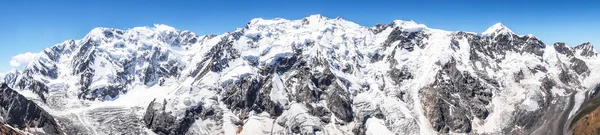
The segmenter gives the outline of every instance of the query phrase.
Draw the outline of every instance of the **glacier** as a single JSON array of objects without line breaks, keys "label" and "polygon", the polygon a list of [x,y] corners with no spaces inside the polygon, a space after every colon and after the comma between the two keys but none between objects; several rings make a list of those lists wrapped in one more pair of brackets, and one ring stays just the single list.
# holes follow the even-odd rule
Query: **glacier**
[{"label": "glacier", "polygon": [[248,22],[243,28],[217,35],[201,35],[160,24],[149,27],[137,27],[125,30],[110,28],[94,28],[83,39],[66,41],[42,50],[24,69],[7,72],[2,82],[6,83],[6,91],[15,91],[27,99],[11,99],[11,104],[1,104],[2,122],[24,131],[23,124],[4,120],[17,116],[9,110],[25,101],[32,101],[58,123],[51,127],[46,124],[36,123],[26,126],[42,128],[44,134],[235,134],[531,134],[561,134],[569,132],[564,123],[572,118],[586,98],[592,98],[591,90],[599,83],[600,63],[596,51],[589,42],[571,48],[563,43],[546,44],[533,35],[518,35],[499,22],[481,33],[441,30],[411,21],[395,20],[390,23],[366,27],[341,18],[328,18],[321,15],[312,15],[298,20],[256,18]]}]

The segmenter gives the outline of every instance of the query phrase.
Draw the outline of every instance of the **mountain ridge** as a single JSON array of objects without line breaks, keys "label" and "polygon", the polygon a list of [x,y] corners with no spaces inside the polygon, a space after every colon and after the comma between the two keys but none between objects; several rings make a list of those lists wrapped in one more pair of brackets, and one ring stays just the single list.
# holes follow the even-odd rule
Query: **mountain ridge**
[{"label": "mountain ridge", "polygon": [[[317,14],[298,20],[275,19],[267,20],[260,18],[252,19],[245,27],[219,35],[199,35],[164,25],[157,25],[153,28],[137,27],[127,30],[107,28],[95,28],[81,40],[69,40],[44,50],[22,71],[8,74],[3,80],[31,100],[47,109],[62,123],[76,125],[74,129],[67,130],[69,134],[86,133],[131,133],[140,134],[152,132],[162,134],[231,134],[236,132],[246,134],[286,133],[373,134],[377,132],[418,134],[457,133],[532,133],[548,124],[534,119],[554,115],[548,108],[567,104],[568,98],[578,102],[585,99],[573,99],[575,94],[585,94],[594,84],[599,73],[596,68],[597,52],[589,42],[573,48],[560,43],[549,47],[533,35],[517,35],[501,24],[501,29],[491,37],[478,33],[433,29],[413,21],[395,20],[391,23],[367,27],[339,18],[330,19]],[[106,109],[121,114],[122,121],[110,121],[116,117]],[[560,110],[567,118],[573,115],[571,110]],[[70,119],[64,116],[75,116],[85,120]],[[88,127],[105,124],[95,130]],[[256,123],[267,126],[255,127]]]}]

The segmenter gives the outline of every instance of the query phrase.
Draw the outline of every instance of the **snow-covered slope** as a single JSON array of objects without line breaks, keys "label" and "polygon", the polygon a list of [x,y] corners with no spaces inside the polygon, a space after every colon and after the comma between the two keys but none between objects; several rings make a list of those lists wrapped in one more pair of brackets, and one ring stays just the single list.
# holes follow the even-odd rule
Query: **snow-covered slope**
[{"label": "snow-covered slope", "polygon": [[398,20],[372,27],[365,27],[341,18],[329,19],[318,14],[297,20],[253,18],[246,26],[224,34],[202,36],[163,25],[151,27],[138,27],[126,30],[103,28],[95,28],[81,40],[69,40],[44,50],[24,70],[8,73],[3,81],[43,108],[58,121],[67,134],[307,134],[430,134],[489,133],[496,134],[535,133],[564,121],[548,119],[568,119],[581,103],[587,91],[598,83],[599,70],[597,54],[592,45],[588,43],[572,48],[560,43],[548,46],[532,35],[519,36],[499,22],[480,34],[470,32],[438,30],[412,21]]},{"label": "snow-covered slope", "polygon": [[491,36],[505,34],[515,34],[514,32],[507,27],[501,23],[496,23],[487,29],[483,32],[481,34],[485,36]]}]

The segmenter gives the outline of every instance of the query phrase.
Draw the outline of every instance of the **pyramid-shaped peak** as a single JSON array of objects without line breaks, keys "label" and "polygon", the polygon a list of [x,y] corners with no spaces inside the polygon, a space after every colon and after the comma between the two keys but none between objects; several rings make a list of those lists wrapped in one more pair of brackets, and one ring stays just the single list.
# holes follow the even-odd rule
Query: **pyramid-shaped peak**
[{"label": "pyramid-shaped peak", "polygon": [[582,56],[596,56],[598,52],[596,51],[594,47],[590,42],[585,42],[587,43],[584,43],[574,47],[575,50],[577,54],[580,54]]},{"label": "pyramid-shaped peak", "polygon": [[590,42],[586,42],[586,43],[581,44],[574,47],[574,49],[587,50],[593,50],[594,48],[594,47]]},{"label": "pyramid-shaped peak", "polygon": [[502,34],[513,34],[515,33],[503,24],[501,23],[497,23],[491,26],[482,33],[482,35],[486,36]]}]

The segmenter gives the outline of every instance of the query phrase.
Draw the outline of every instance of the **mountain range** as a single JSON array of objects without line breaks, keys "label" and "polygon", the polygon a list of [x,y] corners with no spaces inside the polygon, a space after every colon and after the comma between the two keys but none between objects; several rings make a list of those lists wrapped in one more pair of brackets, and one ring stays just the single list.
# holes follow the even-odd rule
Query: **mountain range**
[{"label": "mountain range", "polygon": [[572,47],[560,42],[548,45],[532,34],[518,35],[499,22],[481,33],[439,30],[413,21],[395,20],[388,24],[379,24],[372,27],[362,26],[342,18],[328,18],[317,14],[297,20],[256,18],[234,31],[216,35],[201,35],[164,25],[149,27],[137,27],[125,30],[110,28],[94,28],[83,39],[66,41],[42,50],[23,70],[13,70],[3,77],[0,92],[0,132],[19,134],[188,134],[193,135],[232,134],[366,134],[370,135],[399,134],[555,134],[583,133],[570,125],[583,117],[590,118],[584,110],[595,109],[598,103],[593,102],[599,89],[600,75],[600,59],[592,44],[586,43]]}]

